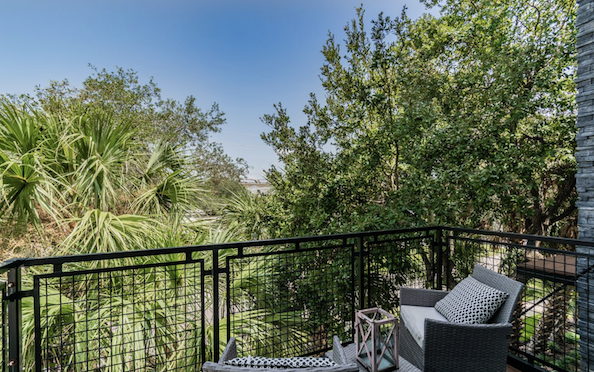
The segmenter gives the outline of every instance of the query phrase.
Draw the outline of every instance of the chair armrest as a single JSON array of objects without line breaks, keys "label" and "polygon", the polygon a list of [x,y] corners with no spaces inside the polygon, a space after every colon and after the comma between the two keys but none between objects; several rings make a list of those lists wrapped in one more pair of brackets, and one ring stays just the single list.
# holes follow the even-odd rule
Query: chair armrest
[{"label": "chair armrest", "polygon": [[400,289],[400,305],[419,306],[433,307],[435,304],[449,293],[448,291],[430,289],[412,288],[404,287]]},{"label": "chair armrest", "polygon": [[512,327],[511,323],[479,324],[462,324],[430,319],[425,319],[424,355],[426,372],[451,370],[462,371],[460,367],[465,371],[505,371]]},{"label": "chair armrest", "polygon": [[226,361],[233,359],[237,357],[236,340],[235,338],[231,338],[227,344],[227,345],[219,360],[219,363],[223,363]]},{"label": "chair armrest", "polygon": [[319,368],[318,371],[309,371],[312,372],[359,372],[359,368],[358,364],[353,362],[349,362],[343,347],[339,338],[335,335],[333,338],[333,344],[332,357],[333,361],[337,364],[337,366],[324,368],[324,367]]},{"label": "chair armrest", "polygon": [[340,365],[344,365],[349,363],[341,343],[340,339],[335,335],[333,338],[333,343],[332,358],[334,362]]},{"label": "chair armrest", "polygon": [[205,372],[218,372],[222,371],[219,369],[227,367],[225,365],[218,363],[207,361],[208,362],[204,362],[202,366],[202,371]]}]

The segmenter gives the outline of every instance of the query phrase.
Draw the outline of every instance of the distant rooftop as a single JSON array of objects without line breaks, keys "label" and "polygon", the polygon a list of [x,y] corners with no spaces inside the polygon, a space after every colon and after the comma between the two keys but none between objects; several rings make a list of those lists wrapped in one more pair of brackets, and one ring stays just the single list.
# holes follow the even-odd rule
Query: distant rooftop
[{"label": "distant rooftop", "polygon": [[271,184],[265,179],[246,179],[241,181],[241,184],[249,191],[253,193],[261,192],[262,193],[267,193],[271,188]]}]

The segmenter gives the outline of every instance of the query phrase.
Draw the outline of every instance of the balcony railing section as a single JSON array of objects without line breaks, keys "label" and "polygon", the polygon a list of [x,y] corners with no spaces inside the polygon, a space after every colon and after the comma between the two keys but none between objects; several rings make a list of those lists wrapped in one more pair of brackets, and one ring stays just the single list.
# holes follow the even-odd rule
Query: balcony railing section
[{"label": "balcony railing section", "polygon": [[[376,306],[398,314],[399,290],[402,286],[448,289],[470,274],[476,263],[525,283],[525,291],[519,304],[510,347],[509,362],[519,367],[540,370],[577,371],[585,361],[580,360],[579,340],[590,340],[589,299],[577,298],[576,285],[589,286],[590,271],[594,266],[594,256],[574,252],[577,245],[590,246],[594,244],[575,240],[445,227],[422,228],[234,243],[100,254],[11,260],[0,267],[4,279],[0,286],[3,295],[0,310],[2,333],[0,368],[7,371],[197,371],[205,360],[217,360],[229,337],[238,338],[238,354],[276,357],[320,354],[331,348],[332,335],[337,335],[346,343],[353,339],[355,310]],[[589,311],[578,314],[578,302]]]}]

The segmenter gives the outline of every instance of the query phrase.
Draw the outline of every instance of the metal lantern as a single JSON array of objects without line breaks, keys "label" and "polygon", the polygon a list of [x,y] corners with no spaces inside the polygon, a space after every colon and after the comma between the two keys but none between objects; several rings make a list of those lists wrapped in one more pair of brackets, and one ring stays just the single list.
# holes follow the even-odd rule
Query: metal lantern
[{"label": "metal lantern", "polygon": [[386,371],[390,371],[399,368],[398,351],[398,320],[395,316],[380,308],[372,308],[361,310],[356,312],[355,326],[356,334],[356,340],[357,360],[371,372]]}]

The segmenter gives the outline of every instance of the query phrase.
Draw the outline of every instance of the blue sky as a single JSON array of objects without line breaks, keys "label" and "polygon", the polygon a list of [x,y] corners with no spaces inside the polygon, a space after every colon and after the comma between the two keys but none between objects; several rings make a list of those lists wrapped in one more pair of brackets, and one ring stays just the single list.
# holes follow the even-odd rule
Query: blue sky
[{"label": "blue sky", "polygon": [[[268,129],[259,119],[265,114],[274,113],[273,104],[282,102],[296,127],[305,123],[302,111],[311,91],[323,97],[319,76],[324,57],[320,53],[330,30],[342,43],[344,26],[355,16],[355,8],[363,1],[339,0],[161,0],[98,0],[92,1],[2,0],[0,4],[0,33],[2,37],[2,56],[0,60],[0,93],[31,93],[36,85],[46,86],[50,80],[68,79],[73,86],[81,86],[82,81],[92,73],[89,63],[100,69],[115,70],[116,66],[136,70],[144,83],[152,76],[162,91],[162,96],[182,101],[189,95],[196,96],[198,106],[207,110],[215,101],[226,114],[227,123],[221,133],[213,135],[212,140],[222,143],[229,156],[244,158],[252,168],[250,178],[263,178],[263,170],[277,163],[276,154],[261,141],[260,134]],[[410,17],[415,18],[427,11],[418,0],[376,0],[363,2],[368,23],[382,11],[387,15],[399,15],[405,3]]]}]

